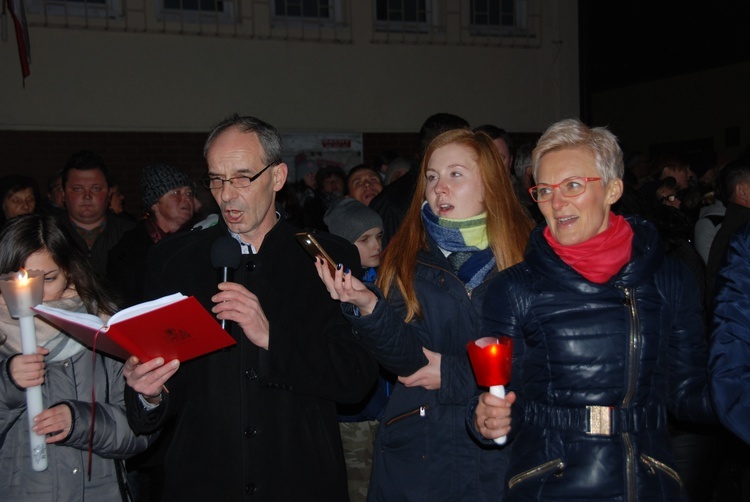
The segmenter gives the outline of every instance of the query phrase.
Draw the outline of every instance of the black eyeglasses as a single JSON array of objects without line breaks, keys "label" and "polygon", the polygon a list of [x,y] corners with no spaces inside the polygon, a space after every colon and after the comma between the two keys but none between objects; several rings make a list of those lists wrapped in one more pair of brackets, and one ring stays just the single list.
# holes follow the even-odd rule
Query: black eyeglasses
[{"label": "black eyeglasses", "polygon": [[214,190],[218,190],[223,188],[225,182],[229,182],[234,188],[244,188],[248,187],[265,172],[269,168],[280,163],[279,161],[273,161],[253,176],[238,176],[225,179],[213,176],[205,176],[202,180],[202,184],[207,188]]}]

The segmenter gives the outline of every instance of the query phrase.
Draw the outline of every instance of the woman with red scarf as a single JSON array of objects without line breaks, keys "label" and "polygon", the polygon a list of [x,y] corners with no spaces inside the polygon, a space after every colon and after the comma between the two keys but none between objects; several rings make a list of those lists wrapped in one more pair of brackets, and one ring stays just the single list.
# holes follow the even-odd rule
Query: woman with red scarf
[{"label": "woman with red scarf", "polygon": [[[529,190],[547,222],[533,231],[522,263],[500,273],[489,286],[483,309],[483,335],[488,336],[510,335],[514,343],[513,370],[506,400],[484,393],[479,398],[471,426],[487,440],[508,434],[512,443],[511,464],[506,476],[505,500],[680,500],[683,496],[682,481],[675,466],[667,428],[667,411],[692,422],[715,422],[706,385],[706,346],[697,285],[686,267],[665,257],[655,226],[640,218],[615,215],[610,208],[623,194],[623,157],[614,135],[605,128],[589,128],[577,120],[564,120],[551,126],[541,137],[532,155],[533,174],[537,184]],[[512,413],[510,423],[504,410],[510,405]]]}]

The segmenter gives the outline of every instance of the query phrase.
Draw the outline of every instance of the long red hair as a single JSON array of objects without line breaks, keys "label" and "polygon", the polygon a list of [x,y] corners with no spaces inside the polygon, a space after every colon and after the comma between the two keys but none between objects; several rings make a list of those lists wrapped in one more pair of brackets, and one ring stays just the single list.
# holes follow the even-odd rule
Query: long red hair
[{"label": "long red hair", "polygon": [[429,144],[422,161],[414,196],[400,227],[386,248],[378,273],[377,284],[387,299],[396,286],[405,300],[407,311],[405,322],[421,316],[421,309],[414,286],[414,275],[419,251],[427,250],[426,233],[421,214],[421,207],[425,199],[425,171],[435,150],[449,144],[463,145],[474,151],[484,187],[484,203],[487,214],[487,235],[490,247],[495,255],[498,271],[522,261],[525,247],[533,225],[515,195],[507,169],[504,165],[490,137],[483,133],[464,129],[457,129],[442,133]]}]

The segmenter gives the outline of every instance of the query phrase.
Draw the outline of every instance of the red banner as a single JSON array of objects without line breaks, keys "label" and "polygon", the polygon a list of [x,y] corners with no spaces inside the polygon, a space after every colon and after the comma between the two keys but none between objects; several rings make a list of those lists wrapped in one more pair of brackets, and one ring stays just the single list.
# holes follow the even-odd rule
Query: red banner
[{"label": "red banner", "polygon": [[30,46],[28,29],[23,0],[7,0],[7,6],[13,20],[17,40],[23,78],[29,77],[30,72]]}]

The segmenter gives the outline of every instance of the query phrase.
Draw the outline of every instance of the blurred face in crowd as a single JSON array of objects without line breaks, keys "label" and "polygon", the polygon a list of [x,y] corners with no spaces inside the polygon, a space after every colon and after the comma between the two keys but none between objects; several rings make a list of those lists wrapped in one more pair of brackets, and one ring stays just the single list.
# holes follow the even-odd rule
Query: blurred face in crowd
[{"label": "blurred face in crowd", "polygon": [[70,219],[80,227],[91,229],[99,225],[104,221],[109,204],[110,192],[104,173],[99,169],[80,170],[72,168],[68,173],[68,179],[64,188],[65,192],[65,203]]},{"label": "blurred face in crowd", "polygon": [[363,233],[354,243],[359,251],[361,263],[363,267],[377,267],[380,263],[382,248],[382,238],[383,232],[381,228],[375,227]]},{"label": "blurred face in crowd", "polygon": [[507,144],[504,139],[500,138],[495,138],[493,142],[501,158],[504,167],[510,172],[512,172],[512,157],[509,149]]},{"label": "blurred face in crowd", "polygon": [[315,190],[317,186],[316,176],[315,178],[316,173],[314,172],[309,172],[302,177],[303,181],[306,186],[311,189]]},{"label": "blurred face in crowd", "polygon": [[186,223],[191,220],[196,210],[195,198],[193,189],[187,186],[182,186],[168,192],[160,197],[156,203],[151,208],[156,220],[158,226],[166,232],[171,233],[177,231]]},{"label": "blurred face in crowd", "polygon": [[54,206],[60,208],[65,208],[65,194],[64,190],[62,186],[62,182],[61,177],[58,177],[50,189],[48,193],[48,197]]},{"label": "blurred face in crowd", "polygon": [[380,175],[371,169],[361,169],[350,175],[347,181],[348,191],[349,196],[368,206],[370,201],[381,191],[383,187]]},{"label": "blurred face in crowd", "polygon": [[572,196],[565,196],[559,187],[552,188],[552,199],[538,204],[553,237],[562,245],[571,245],[583,243],[608,228],[609,223],[608,219],[611,205],[618,200],[622,192],[622,182],[617,178],[605,186],[601,181],[585,181],[581,178],[597,178],[601,176],[596,167],[594,154],[587,148],[562,148],[545,154],[541,159],[537,175],[537,187],[571,183],[585,184],[585,192]]},{"label": "blurred face in crowd", "polygon": [[60,299],[68,286],[68,281],[66,276],[53,259],[50,253],[46,249],[42,249],[28,256],[24,264],[24,268],[28,270],[39,270],[44,273],[43,296],[43,301],[51,301]]},{"label": "blurred face in crowd", "polygon": [[[245,188],[238,188],[227,182],[223,183],[222,188],[210,190],[230,231],[239,234],[243,241],[259,249],[265,235],[276,223],[275,193],[283,188],[287,174],[287,166],[282,162],[269,168]],[[207,152],[208,176],[226,179],[239,176],[251,177],[263,170],[266,165],[266,156],[256,133],[245,133],[235,126],[224,131],[213,140]]]},{"label": "blurred face in crowd", "polygon": [[484,196],[484,187],[476,154],[472,148],[458,143],[451,143],[436,149],[432,154],[425,170],[426,183],[425,188],[425,197],[431,210],[439,217],[453,219],[464,219],[480,215],[485,211]]},{"label": "blurred face in crowd", "polygon": [[344,190],[344,182],[342,178],[337,175],[331,174],[322,181],[322,191],[328,193],[334,193],[343,194]]},{"label": "blurred face in crowd", "polygon": [[9,194],[2,200],[2,207],[6,220],[15,216],[32,213],[35,209],[36,203],[33,190],[31,187],[27,187]]},{"label": "blurred face in crowd", "polygon": [[125,197],[120,190],[120,186],[116,185],[111,188],[110,209],[116,214],[121,214],[124,210],[124,203]]},{"label": "blurred face in crowd", "polygon": [[663,169],[661,180],[668,176],[674,177],[677,182],[677,190],[682,190],[688,187],[690,182],[694,178],[694,174],[692,170],[689,166],[679,166],[677,167],[667,167]]}]

